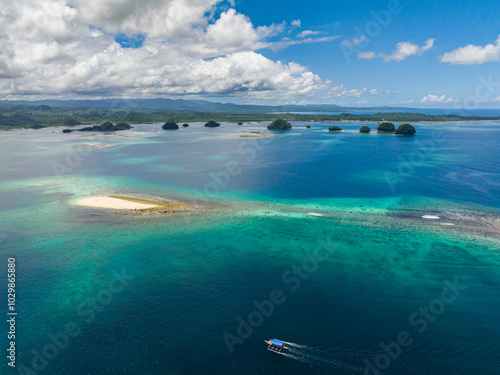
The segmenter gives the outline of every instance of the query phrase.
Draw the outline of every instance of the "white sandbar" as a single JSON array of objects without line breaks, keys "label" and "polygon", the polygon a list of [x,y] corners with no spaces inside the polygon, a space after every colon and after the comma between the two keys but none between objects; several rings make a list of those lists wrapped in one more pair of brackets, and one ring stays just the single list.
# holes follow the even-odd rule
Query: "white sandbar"
[{"label": "white sandbar", "polygon": [[130,210],[141,209],[149,209],[158,207],[160,206],[149,204],[139,203],[121,199],[108,197],[91,197],[87,198],[82,198],[75,202],[76,205],[91,207],[107,208],[114,209]]}]

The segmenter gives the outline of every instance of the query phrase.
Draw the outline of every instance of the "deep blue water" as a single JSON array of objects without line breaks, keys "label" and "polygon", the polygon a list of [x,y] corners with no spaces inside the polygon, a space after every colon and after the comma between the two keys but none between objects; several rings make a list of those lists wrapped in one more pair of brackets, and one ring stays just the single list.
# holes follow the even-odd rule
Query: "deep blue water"
[{"label": "deep blue water", "polygon": [[[384,366],[382,346],[396,341],[405,331],[413,342],[387,364],[384,374],[405,375],[500,374],[499,320],[500,252],[498,225],[500,182],[499,122],[474,123],[418,124],[416,137],[357,133],[361,123],[341,124],[345,133],[327,133],[328,124],[294,124],[295,129],[269,138],[239,138],[253,131],[264,132],[266,123],[246,125],[225,124],[219,129],[208,129],[198,125],[172,132],[158,130],[160,125],[137,125],[133,130],[111,135],[63,134],[57,129],[0,132],[0,248],[3,259],[15,255],[18,265],[18,363],[31,368],[34,355],[52,343],[49,335],[61,332],[69,322],[76,322],[80,330],[38,373],[55,375],[132,374],[363,374],[367,361]],[[74,206],[75,199],[116,193],[202,202],[205,189],[218,209],[214,212],[176,216],[133,216]],[[261,304],[277,289],[285,299],[229,351],[223,335],[238,336],[239,321],[259,317],[255,301]],[[117,271],[134,277],[106,303],[90,309],[94,299],[105,298]],[[297,344],[288,358],[267,351],[263,341],[274,337]],[[310,266],[318,244],[329,244],[328,258]],[[75,154],[73,147],[92,143],[117,146]],[[420,218],[424,214],[440,215],[441,219],[431,224]],[[299,282],[289,273],[301,266],[305,276]],[[15,374],[3,359],[0,365],[3,374]],[[449,283],[455,283],[463,288],[450,295]],[[423,319],[420,309],[432,309],[431,318]],[[1,326],[1,347],[5,346],[5,324]],[[5,267],[1,267],[0,278],[5,279]],[[440,225],[445,222],[456,223],[456,227]],[[6,300],[3,285],[0,300]]]}]

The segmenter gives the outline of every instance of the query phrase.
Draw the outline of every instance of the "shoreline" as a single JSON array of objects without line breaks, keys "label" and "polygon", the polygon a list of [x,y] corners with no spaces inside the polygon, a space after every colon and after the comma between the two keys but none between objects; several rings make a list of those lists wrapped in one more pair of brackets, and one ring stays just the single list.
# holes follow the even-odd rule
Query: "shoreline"
[{"label": "shoreline", "polygon": [[[311,118],[318,115],[301,115],[305,118],[291,118],[287,121],[294,122],[317,124],[326,123],[376,123],[388,122],[399,123],[418,123],[416,124],[427,123],[441,124],[452,123],[483,122],[499,120],[499,116],[463,116],[455,118],[443,119],[444,118],[435,119],[431,117],[440,115],[426,115],[430,118],[418,118],[416,119],[403,117],[399,118],[386,120],[380,119],[349,119],[339,118],[321,119]],[[35,129],[31,128],[29,124],[21,125],[0,125],[0,131],[27,130],[34,130],[50,128],[69,128],[78,130],[78,127],[89,125],[95,125],[95,122],[83,122],[79,125],[67,125],[55,123],[45,123],[39,128]],[[244,122],[251,123],[255,123],[272,122],[276,117],[269,117],[259,118],[250,119],[245,118]],[[141,121],[131,124],[135,126],[161,124],[163,121]],[[216,115],[214,117],[217,121],[222,123],[235,124],[241,120],[235,120],[219,119]],[[179,121],[179,123],[203,123],[206,119],[191,119],[184,121]],[[389,112],[384,114],[389,115],[394,113]],[[100,133],[107,133],[103,131],[96,131]]]}]

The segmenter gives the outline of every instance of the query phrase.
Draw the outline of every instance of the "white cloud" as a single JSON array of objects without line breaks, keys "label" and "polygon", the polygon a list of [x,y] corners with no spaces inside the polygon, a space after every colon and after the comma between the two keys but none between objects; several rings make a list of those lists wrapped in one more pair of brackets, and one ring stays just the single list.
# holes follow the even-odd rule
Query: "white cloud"
[{"label": "white cloud", "polygon": [[[220,0],[144,0],[140,1],[126,0],[68,0],[67,5],[77,10],[78,18],[81,23],[91,25],[109,32],[120,33],[146,33],[150,36],[167,38],[191,35],[192,27],[207,26],[209,20],[206,16]],[[56,2],[64,5],[64,0],[45,2]]]},{"label": "white cloud", "polygon": [[292,20],[291,25],[299,28],[301,27],[301,20],[299,19],[293,21]]},{"label": "white cloud", "polygon": [[357,56],[359,60],[360,59],[364,59],[369,60],[375,58],[376,56],[375,52],[371,51],[367,51],[365,52],[359,52]]},{"label": "white cloud", "polygon": [[285,37],[281,41],[268,43],[262,46],[275,50],[278,50],[286,48],[293,45],[309,44],[313,43],[330,42],[334,40],[339,38],[339,36],[331,36],[327,37],[308,38],[297,40],[290,39]]},{"label": "white cloud", "polygon": [[340,85],[335,87],[330,88],[329,93],[328,91],[329,96],[336,97],[353,97],[358,98],[365,94],[376,95],[378,90],[374,89],[370,89],[372,90],[366,88],[360,89],[353,89],[349,90],[345,88],[344,89],[344,85]]},{"label": "white cloud", "polygon": [[492,100],[495,102],[500,102],[500,96],[494,99]]},{"label": "white cloud", "polygon": [[460,64],[467,65],[484,64],[489,62],[500,61],[500,34],[494,44],[488,44],[485,46],[478,46],[470,44],[464,47],[462,47],[446,53],[439,58],[439,62],[448,63],[454,65],[458,65]]},{"label": "white cloud", "polygon": [[222,13],[219,19],[213,24],[209,25],[206,31],[206,37],[210,45],[220,50],[228,50],[252,49],[261,38],[247,16],[237,13],[234,9],[230,9],[226,12]]},{"label": "white cloud", "polygon": [[447,97],[447,95],[437,96],[439,95],[437,95],[430,94],[425,96],[419,101],[422,103],[428,103],[432,104],[437,103],[447,103],[447,104],[451,103],[455,103],[458,101],[452,98],[454,97]]},{"label": "white cloud", "polygon": [[[264,48],[285,48],[290,45],[331,41],[337,37],[286,39],[273,43],[267,39],[286,32],[286,23],[255,27],[249,18],[231,8],[216,16],[215,7],[223,0],[145,0],[140,2],[129,0],[26,0],[20,2],[3,1],[0,18],[0,91],[5,98],[48,96],[68,97],[85,96],[97,97],[112,96],[146,96],[206,94],[243,95],[259,97],[280,96],[286,98],[297,96],[310,96],[329,88],[329,83],[299,64],[274,61],[263,56],[255,51]],[[116,33],[130,36],[142,35],[144,39],[142,46],[135,48],[125,48],[115,41]],[[291,23],[300,27],[300,20]]]},{"label": "white cloud", "polygon": [[366,40],[365,36],[361,35],[358,39],[354,37],[343,40],[342,44],[343,44],[349,47],[353,47],[357,46],[366,41]]},{"label": "white cloud", "polygon": [[382,53],[379,53],[379,57],[383,58],[383,60],[387,62],[392,61],[402,61],[406,59],[411,56],[420,56],[424,53],[432,48],[436,39],[428,38],[423,46],[419,46],[413,43],[409,42],[401,42],[397,44],[396,49],[390,55],[386,55]]},{"label": "white cloud", "polygon": [[299,39],[300,38],[304,38],[308,36],[312,36],[320,34],[320,31],[305,30],[298,34]]}]

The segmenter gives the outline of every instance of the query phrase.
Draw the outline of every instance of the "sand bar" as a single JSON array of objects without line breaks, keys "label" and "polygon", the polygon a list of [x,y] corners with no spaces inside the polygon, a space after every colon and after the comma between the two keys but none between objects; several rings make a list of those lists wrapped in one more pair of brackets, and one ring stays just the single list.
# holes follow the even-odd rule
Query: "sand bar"
[{"label": "sand bar", "polygon": [[273,136],[276,134],[272,134],[264,133],[265,134],[251,135],[239,135],[240,138],[260,138]]},{"label": "sand bar", "polygon": [[112,197],[91,197],[80,199],[74,203],[77,205],[90,207],[107,208],[111,209],[132,210],[138,210],[151,209],[159,207],[158,205],[152,204],[141,203]]},{"label": "sand bar", "polygon": [[140,211],[144,212],[147,211],[172,212],[179,212],[194,208],[192,206],[186,205],[181,203],[147,199],[125,196],[118,196],[112,195],[105,197],[102,196],[98,197],[90,197],[81,199],[75,202],[77,205],[91,207],[112,209]]},{"label": "sand bar", "polygon": [[422,218],[424,219],[435,220],[439,220],[440,218],[439,216],[433,215],[423,215]]}]

